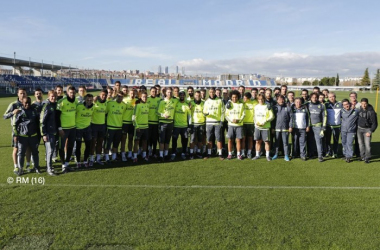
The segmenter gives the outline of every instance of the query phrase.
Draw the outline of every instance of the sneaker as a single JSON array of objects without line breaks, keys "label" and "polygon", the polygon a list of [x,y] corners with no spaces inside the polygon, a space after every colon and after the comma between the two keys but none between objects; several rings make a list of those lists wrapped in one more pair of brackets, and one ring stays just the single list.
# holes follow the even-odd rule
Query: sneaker
[{"label": "sneaker", "polygon": [[203,158],[206,160],[208,159],[211,158],[211,155],[209,154]]},{"label": "sneaker", "polygon": [[120,154],[122,155],[122,162],[127,162],[127,158],[125,154],[126,153],[122,154],[124,153]]},{"label": "sneaker", "polygon": [[365,159],[365,163],[368,164],[370,163],[370,160],[369,159]]},{"label": "sneaker", "polygon": [[251,159],[253,160],[257,160],[261,157],[260,156],[256,156]]},{"label": "sneaker", "polygon": [[323,162],[324,161],[323,157],[319,157],[318,160],[319,162]]},{"label": "sneaker", "polygon": [[194,154],[191,154],[190,156],[190,160],[193,160],[194,158]]},{"label": "sneaker", "polygon": [[232,158],[232,155],[228,155],[226,159],[229,160],[233,159]]},{"label": "sneaker", "polygon": [[65,174],[69,172],[69,171],[67,167],[63,167],[62,170],[61,174]]},{"label": "sneaker", "polygon": [[332,157],[333,158],[338,158],[338,155],[337,154],[333,154]]},{"label": "sneaker", "polygon": [[247,158],[245,154],[241,154],[242,159],[243,158]]},{"label": "sneaker", "polygon": [[81,162],[77,162],[77,168],[80,169],[82,167]]},{"label": "sneaker", "polygon": [[35,167],[34,170],[35,173],[40,174],[41,174],[41,172],[39,168],[40,167]]},{"label": "sneaker", "polygon": [[289,156],[285,155],[284,160],[286,161],[290,161]]},{"label": "sneaker", "polygon": [[330,153],[326,153],[325,157],[330,157]]},{"label": "sneaker", "polygon": [[186,160],[186,155],[182,154],[181,156],[182,160]]},{"label": "sneaker", "polygon": [[346,158],[346,162],[349,163],[351,162],[351,159],[350,158]]},{"label": "sneaker", "polygon": [[173,161],[175,160],[176,156],[175,154],[172,154],[170,160]]},{"label": "sneaker", "polygon": [[91,167],[93,167],[94,163],[94,161],[89,161],[89,162],[88,166]]},{"label": "sneaker", "polygon": [[238,155],[237,158],[239,160],[243,160],[243,156],[242,155]]},{"label": "sneaker", "polygon": [[27,165],[25,169],[27,173],[31,173],[35,170],[34,169],[32,166],[28,165],[28,167]]},{"label": "sneaker", "polygon": [[271,161],[272,160],[269,156],[265,158],[268,160],[266,161]]},{"label": "sneaker", "polygon": [[147,156],[143,158],[145,162],[149,162],[149,157]]},{"label": "sneaker", "polygon": [[86,168],[90,167],[89,166],[89,164],[86,160],[86,162],[84,162],[83,166]]},{"label": "sneaker", "polygon": [[56,176],[58,175],[53,172],[55,171],[47,171],[48,175],[52,176]]},{"label": "sneaker", "polygon": [[272,158],[272,160],[274,160],[278,158],[278,155],[276,153]]},{"label": "sneaker", "polygon": [[226,159],[221,155],[219,155],[219,159],[222,160]]},{"label": "sneaker", "polygon": [[305,161],[308,159],[305,157],[301,157],[302,160]]},{"label": "sneaker", "polygon": [[14,174],[15,174],[19,176],[21,175],[18,167],[14,168],[14,172],[13,170]]},{"label": "sneaker", "polygon": [[203,158],[202,154],[201,153],[197,153],[196,156],[196,157],[200,159]]},{"label": "sneaker", "polygon": [[158,157],[158,162],[162,163],[163,161],[164,163],[164,158],[162,157]]},{"label": "sneaker", "polygon": [[137,158],[133,158],[133,163],[137,163],[138,161],[138,159]]},{"label": "sneaker", "polygon": [[252,154],[247,154],[247,158],[250,159],[252,159]]},{"label": "sneaker", "polygon": [[104,163],[102,161],[98,160],[96,160],[95,163],[100,165],[104,165]]}]

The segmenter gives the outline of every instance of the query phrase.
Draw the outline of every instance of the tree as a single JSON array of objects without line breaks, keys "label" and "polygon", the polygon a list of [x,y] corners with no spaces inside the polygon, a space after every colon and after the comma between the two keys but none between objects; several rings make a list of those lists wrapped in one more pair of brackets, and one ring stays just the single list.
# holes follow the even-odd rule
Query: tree
[{"label": "tree", "polygon": [[364,73],[364,75],[361,81],[361,86],[368,86],[370,85],[370,81],[368,69],[367,67]]},{"label": "tree", "polygon": [[336,78],[335,77],[331,77],[330,79],[329,77],[329,81],[328,85],[331,86],[335,86],[336,82]]},{"label": "tree", "polygon": [[311,82],[309,81],[305,81],[301,84],[304,86],[310,86],[311,84]]},{"label": "tree", "polygon": [[340,80],[339,79],[339,75],[337,72],[336,81],[336,85],[334,86],[339,86]]},{"label": "tree", "polygon": [[331,80],[327,77],[323,77],[320,82],[320,85],[323,86],[329,86],[329,80]]},{"label": "tree", "polygon": [[316,78],[312,83],[313,86],[318,86],[320,83]]},{"label": "tree", "polygon": [[377,71],[375,77],[375,79],[374,77],[372,84],[373,82],[372,89],[375,90],[379,87],[380,87],[380,69],[377,69]]}]

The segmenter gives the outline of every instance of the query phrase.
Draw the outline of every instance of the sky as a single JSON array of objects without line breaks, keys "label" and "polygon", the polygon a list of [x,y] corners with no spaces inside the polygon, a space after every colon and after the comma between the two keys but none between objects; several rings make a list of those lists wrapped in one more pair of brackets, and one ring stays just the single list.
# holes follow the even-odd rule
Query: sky
[{"label": "sky", "polygon": [[291,1],[281,0],[228,1],[220,0],[175,0],[148,1],[110,0],[106,1],[94,0],[28,1],[4,1],[1,6],[0,37],[0,56],[12,57],[15,51],[17,58],[44,62],[91,69],[118,70],[134,69],[157,72],[158,66],[169,67],[169,73],[174,72],[176,66],[185,68],[186,74],[209,76],[220,74],[247,74],[258,73],[270,76],[305,77],[315,77],[334,76],[339,72],[340,77],[349,77],[362,76],[367,66],[372,76],[380,66],[380,1],[324,0],[295,0]]}]

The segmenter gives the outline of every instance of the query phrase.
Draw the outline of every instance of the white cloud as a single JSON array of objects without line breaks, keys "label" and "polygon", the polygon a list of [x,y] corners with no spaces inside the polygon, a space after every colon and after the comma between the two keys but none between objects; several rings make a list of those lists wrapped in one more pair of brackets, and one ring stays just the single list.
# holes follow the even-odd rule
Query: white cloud
[{"label": "white cloud", "polygon": [[364,71],[367,66],[373,72],[380,67],[380,52],[366,52],[348,53],[336,55],[326,55],[320,56],[300,54],[289,52],[283,52],[264,57],[253,57],[218,60],[205,60],[200,58],[178,62],[178,66],[185,67],[187,74],[212,74],[210,75],[225,73],[245,74],[250,73],[260,73],[273,76],[281,75],[298,77],[303,76],[314,76],[318,77],[329,76],[334,76],[338,73],[342,76],[359,76],[363,75]]}]

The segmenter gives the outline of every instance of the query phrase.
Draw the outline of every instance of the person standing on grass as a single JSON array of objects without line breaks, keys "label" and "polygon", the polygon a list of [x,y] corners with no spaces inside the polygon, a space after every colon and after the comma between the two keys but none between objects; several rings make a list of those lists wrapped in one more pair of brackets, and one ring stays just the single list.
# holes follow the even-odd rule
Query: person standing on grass
[{"label": "person standing on grass", "polygon": [[168,161],[169,153],[169,148],[170,140],[172,135],[173,129],[174,114],[176,105],[177,105],[178,99],[172,98],[172,89],[173,88],[169,87],[165,89],[165,98],[160,101],[157,111],[157,114],[159,117],[159,162],[164,162],[164,156]]},{"label": "person standing on grass", "polygon": [[[330,92],[328,96],[329,101],[325,104],[327,116],[326,137],[326,148],[327,152],[326,156],[327,156],[331,155],[334,159],[338,157],[338,146],[340,134],[341,123],[341,119],[342,103],[336,101],[336,96],[334,92]],[[331,146],[331,137],[333,137],[333,146]]]},{"label": "person standing on grass", "polygon": [[310,121],[309,114],[308,110],[306,106],[302,105],[302,98],[300,97],[295,98],[294,106],[292,110],[291,122],[292,134],[292,158],[297,158],[299,155],[303,161],[306,161],[306,135],[308,131],[309,133],[310,127]]},{"label": "person standing on grass", "polygon": [[224,120],[225,108],[222,100],[216,97],[215,92],[215,88],[210,88],[209,93],[209,98],[205,101],[204,106],[203,112],[206,118],[206,127],[207,149],[207,156],[203,159],[207,159],[211,157],[212,149],[212,143],[214,137],[217,142],[217,148],[218,156],[222,159],[222,145],[221,132]]},{"label": "person standing on grass", "polygon": [[[76,153],[75,151],[77,162],[77,168],[79,169],[83,166],[87,168],[89,165],[89,161],[90,161],[89,157],[91,149],[92,136],[91,125],[92,116],[94,111],[93,96],[92,94],[87,94],[84,98],[83,103],[78,103],[76,110]],[[84,160],[82,165],[81,158],[81,153],[82,137],[85,143]]]},{"label": "person standing on grass", "polygon": [[236,144],[237,158],[239,160],[243,160],[241,153],[241,141],[244,135],[243,121],[245,115],[244,104],[239,102],[240,98],[240,93],[234,89],[230,94],[231,103],[230,101],[227,105],[225,113],[228,124],[228,155],[227,159],[231,161],[232,157],[233,141],[236,140]]},{"label": "person standing on grass", "polygon": [[262,94],[258,94],[258,103],[255,107],[254,114],[255,127],[254,138],[256,141],[256,156],[251,160],[256,160],[260,158],[261,145],[264,141],[265,146],[266,156],[267,161],[271,161],[270,154],[270,142],[271,132],[270,130],[271,126],[271,122],[274,118],[272,107],[270,108],[265,102],[265,96]]},{"label": "person standing on grass", "polygon": [[[94,109],[92,115],[91,125],[92,141],[91,143],[89,167],[92,167],[95,161],[98,165],[103,165],[101,159],[102,147],[106,132],[106,118],[107,98],[106,100],[107,95],[107,91],[103,89],[100,93],[98,98],[94,101]],[[94,155],[96,152],[96,162]]]},{"label": "person standing on grass", "polygon": [[172,151],[171,160],[175,160],[177,153],[177,143],[179,135],[181,136],[182,151],[181,157],[184,161],[186,158],[187,147],[188,141],[188,128],[191,123],[191,111],[188,104],[185,99],[186,95],[184,91],[180,91],[179,94],[179,100],[175,108],[174,119],[174,126],[172,140]]},{"label": "person standing on grass", "polygon": [[[134,128],[133,124],[132,119],[133,114],[137,99],[136,96],[135,89],[129,89],[129,96],[123,98],[123,102],[125,103],[126,109],[123,114],[123,126],[122,130],[121,147],[121,154],[122,160],[123,162],[127,161],[127,158],[132,158],[133,139],[134,133]],[[128,136],[128,156],[126,156],[126,142]]]},{"label": "person standing on grass", "polygon": [[23,106],[21,107],[21,111],[15,115],[13,127],[13,132],[16,137],[16,141],[18,145],[18,166],[14,169],[14,173],[18,175],[23,175],[24,160],[26,151],[29,147],[30,148],[35,166],[34,169],[36,173],[40,173],[39,164],[39,154],[38,149],[39,143],[38,139],[39,123],[39,117],[37,111],[31,108],[31,101],[30,97],[23,97],[22,102]]},{"label": "person standing on grass", "polygon": [[126,109],[126,105],[123,101],[123,94],[121,91],[116,94],[116,99],[107,102],[106,113],[107,117],[106,121],[107,127],[105,153],[105,160],[108,165],[110,161],[108,152],[110,151],[112,145],[112,161],[116,161],[116,157],[118,148],[122,135],[123,118],[123,114]]},{"label": "person standing on grass", "polygon": [[284,161],[290,161],[289,156],[289,135],[292,131],[291,122],[291,117],[292,113],[290,108],[286,105],[285,101],[285,97],[280,94],[277,98],[277,105],[274,106],[273,110],[275,118],[275,128],[273,128],[275,131],[275,154],[272,158],[272,160],[278,159],[278,153],[280,145],[281,140],[283,144],[284,154]]},{"label": "person standing on grass", "polygon": [[[77,105],[75,97],[75,87],[71,86],[67,90],[67,95],[63,98],[57,103],[57,111],[56,109],[57,114],[60,118],[57,125],[58,127],[60,138],[59,152],[62,163],[62,173],[68,173],[71,169],[69,166],[70,159],[72,154],[76,137],[76,130],[75,126],[76,122],[75,120],[76,116],[76,107]],[[65,152],[66,140],[67,144],[66,157]]]},{"label": "person standing on grass", "polygon": [[352,157],[353,159],[353,147],[355,136],[357,129],[357,123],[359,116],[359,110],[357,109],[351,109],[350,104],[350,103],[347,99],[343,99],[342,104],[343,108],[341,112],[341,138],[343,149],[344,158],[348,164],[349,162],[350,164]]},{"label": "person standing on grass", "polygon": [[[251,100],[252,96],[251,93],[248,92],[244,94],[243,100],[244,104],[245,114],[243,122],[244,132],[244,136],[242,140],[242,158],[247,157],[248,159],[252,159],[253,139],[255,127],[254,122],[254,111],[255,107],[258,103],[256,99]],[[245,155],[245,150],[247,147],[247,155]]]},{"label": "person standing on grass", "polygon": [[161,100],[157,95],[157,91],[156,87],[152,87],[150,90],[150,95],[147,99],[147,103],[149,107],[149,114],[148,118],[149,128],[148,133],[149,131],[148,142],[148,157],[150,157],[157,158],[157,154],[156,149],[157,151],[158,135],[158,121],[157,110],[159,103]]},{"label": "person standing on grass", "polygon": [[40,122],[41,136],[42,136],[46,151],[47,173],[51,176],[56,176],[53,166],[53,153],[55,152],[58,129],[57,125],[59,117],[56,114],[57,103],[56,100],[57,97],[55,92],[51,89],[48,93],[48,99],[43,107],[41,111],[40,118]]},{"label": "person standing on grass", "polygon": [[[190,102],[191,115],[191,119],[192,123],[189,127],[190,139],[190,159],[194,159],[194,155],[198,158],[202,158],[201,151],[203,144],[203,140],[205,133],[205,121],[206,121],[205,117],[203,113],[204,106],[204,102],[201,100],[201,96],[200,91],[196,91],[194,95],[194,100]],[[193,150],[195,150],[195,146],[197,146],[196,152]]]},{"label": "person standing on grass", "polygon": [[[309,144],[308,150],[312,151],[316,146],[318,157],[319,162],[324,162],[323,155],[323,147],[322,142],[323,142],[322,138],[324,137],[324,132],[326,128],[326,122],[327,118],[325,106],[318,101],[319,97],[318,93],[312,93],[310,96],[310,101],[308,105],[308,108],[310,116],[310,121],[314,137],[309,139],[310,144]],[[314,152],[309,152],[310,156]]]},{"label": "person standing on grass", "polygon": [[[25,88],[20,87],[17,91],[17,96],[18,96],[17,100],[9,104],[9,105],[3,116],[4,119],[11,119],[11,125],[13,128],[14,122],[14,118],[17,114],[21,112],[21,109],[23,105],[22,102],[23,98],[27,97],[27,94]],[[17,158],[18,150],[17,139],[12,130],[12,142],[11,144],[13,148],[12,157],[15,169],[18,168],[18,163]]]},{"label": "person standing on grass", "polygon": [[186,99],[189,103],[194,100],[194,88],[192,86],[188,86],[190,87],[187,87],[187,91],[188,95],[187,99]]},{"label": "person standing on grass", "polygon": [[361,160],[366,163],[370,163],[371,155],[371,143],[372,135],[377,128],[378,124],[377,119],[377,115],[373,108],[373,106],[369,104],[367,98],[361,98],[361,106],[359,110],[358,127],[357,133],[360,151]]},{"label": "person standing on grass", "polygon": [[[357,109],[359,110],[361,106],[361,104],[357,99],[357,93],[355,91],[351,91],[349,95],[350,105],[351,109]],[[355,139],[354,150],[354,154],[356,157],[360,157],[360,153],[358,140],[357,133],[355,133]]]},{"label": "person standing on grass", "polygon": [[142,157],[147,163],[149,159],[146,154],[147,146],[147,142],[149,134],[148,130],[149,126],[148,122],[149,120],[149,105],[147,102],[147,94],[144,90],[141,94],[141,98],[138,104],[135,105],[134,112],[132,118],[134,129],[135,127],[134,134],[134,139],[133,162],[137,164],[138,158],[137,160],[138,149],[141,141],[142,147]]}]

